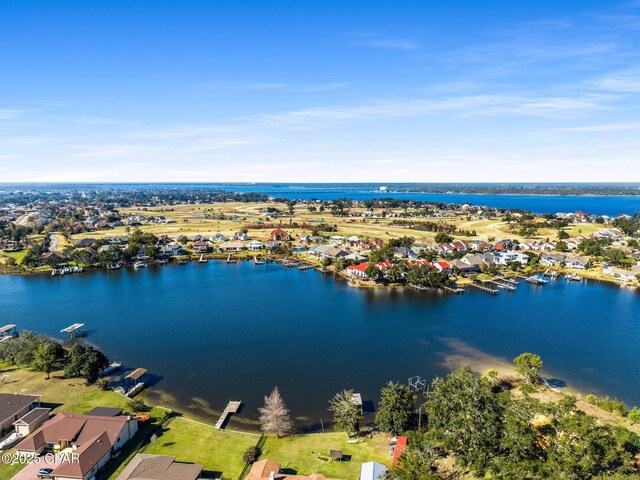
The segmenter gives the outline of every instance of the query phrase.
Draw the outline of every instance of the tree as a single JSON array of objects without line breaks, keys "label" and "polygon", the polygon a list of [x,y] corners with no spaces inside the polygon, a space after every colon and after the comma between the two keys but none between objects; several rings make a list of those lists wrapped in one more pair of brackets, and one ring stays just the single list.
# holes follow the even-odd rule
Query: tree
[{"label": "tree", "polygon": [[88,384],[94,384],[98,379],[101,371],[105,369],[109,364],[107,357],[98,350],[91,346],[85,347],[76,342],[69,351],[66,357],[64,371],[66,377],[84,377]]},{"label": "tree", "polygon": [[568,244],[563,240],[561,240],[556,243],[555,249],[560,252],[564,252],[568,251]]},{"label": "tree", "polygon": [[344,391],[337,393],[330,402],[329,410],[333,412],[335,424],[337,429],[347,432],[350,437],[356,435],[359,431],[359,423],[361,416],[361,411],[359,406],[355,404],[352,397],[353,395],[353,390],[344,390]]},{"label": "tree", "polygon": [[38,371],[44,372],[46,375],[46,379],[49,379],[53,365],[57,358],[57,346],[50,342],[39,343],[34,354],[33,366]]},{"label": "tree", "polygon": [[251,464],[257,461],[261,453],[261,451],[259,447],[255,446],[250,446],[243,452],[242,459],[245,463],[247,463]]},{"label": "tree", "polygon": [[275,433],[279,439],[281,435],[292,432],[293,424],[289,415],[289,411],[284,402],[277,386],[276,386],[270,395],[264,398],[264,407],[259,408],[261,427],[263,431]]},{"label": "tree", "polygon": [[365,270],[365,275],[369,278],[375,281],[380,279],[382,277],[382,273],[381,270],[370,264],[369,265]]},{"label": "tree", "polygon": [[432,448],[428,446],[421,446],[414,448],[407,448],[400,457],[400,464],[399,468],[394,468],[386,472],[384,480],[436,480],[440,478],[435,473],[436,468],[435,463],[436,456]]},{"label": "tree", "polygon": [[529,384],[536,384],[540,382],[539,373],[543,365],[543,362],[540,356],[532,353],[526,352],[516,357],[513,361],[515,365],[516,372],[523,376]]},{"label": "tree", "polygon": [[443,232],[442,232],[435,234],[434,240],[436,244],[450,243],[454,240],[453,237]]},{"label": "tree", "polygon": [[443,378],[434,379],[425,404],[430,429],[434,437],[448,450],[456,455],[462,463],[481,473],[486,469],[494,452],[498,449],[500,439],[502,407],[497,396],[493,394],[491,385],[486,379],[474,375],[469,367],[465,365],[456,372],[450,374]]},{"label": "tree", "polygon": [[558,240],[565,240],[571,237],[569,235],[565,230],[559,230],[557,236]]},{"label": "tree", "polygon": [[380,403],[375,416],[375,427],[380,430],[395,436],[400,435],[408,429],[415,411],[415,406],[416,396],[412,393],[408,387],[395,382],[389,382],[386,387],[382,388]]}]

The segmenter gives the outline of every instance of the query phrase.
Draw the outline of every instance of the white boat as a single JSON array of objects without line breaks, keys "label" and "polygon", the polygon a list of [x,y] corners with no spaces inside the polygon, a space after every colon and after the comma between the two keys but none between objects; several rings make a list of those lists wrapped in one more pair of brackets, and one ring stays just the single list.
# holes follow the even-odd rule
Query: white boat
[{"label": "white boat", "polygon": [[8,437],[0,443],[0,450],[6,449],[9,448],[16,443],[22,438],[26,435],[23,434],[19,434],[21,433],[14,432]]},{"label": "white boat", "polygon": [[135,269],[137,269],[146,267],[146,265],[145,263],[140,261],[136,261],[133,266],[134,266]]},{"label": "white boat", "polygon": [[106,368],[100,373],[100,377],[103,377],[108,375],[120,369],[122,365],[120,362],[113,362]]}]

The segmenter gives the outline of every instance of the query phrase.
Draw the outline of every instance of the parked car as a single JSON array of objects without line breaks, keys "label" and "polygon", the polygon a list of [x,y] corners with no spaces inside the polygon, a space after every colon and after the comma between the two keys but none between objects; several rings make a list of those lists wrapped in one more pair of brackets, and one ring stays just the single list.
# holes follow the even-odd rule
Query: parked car
[{"label": "parked car", "polygon": [[50,473],[54,472],[52,468],[41,468],[37,473],[37,477],[40,479],[48,479],[52,478]]}]

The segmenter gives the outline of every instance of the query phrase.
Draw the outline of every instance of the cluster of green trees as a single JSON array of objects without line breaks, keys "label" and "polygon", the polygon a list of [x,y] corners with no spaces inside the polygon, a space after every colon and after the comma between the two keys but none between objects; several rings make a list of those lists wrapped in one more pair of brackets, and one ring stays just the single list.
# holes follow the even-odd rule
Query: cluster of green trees
[{"label": "cluster of green trees", "polygon": [[[558,403],[542,401],[530,395],[540,381],[539,373],[543,363],[541,357],[527,352],[514,359],[516,370],[526,382],[519,395],[512,395],[510,383],[499,381],[497,371],[491,371],[485,376],[475,375],[467,365],[443,378],[435,378],[426,394],[424,403],[416,409],[417,395],[405,385],[389,382],[382,390],[374,421],[375,428],[391,435],[405,434],[408,438],[408,446],[400,458],[400,465],[387,473],[386,480],[435,480],[440,478],[436,467],[438,458],[452,456],[457,464],[478,477],[510,480],[555,478],[576,480],[636,478],[635,456],[640,453],[640,437],[626,428],[602,424],[576,407],[576,397],[566,395]],[[358,434],[361,418],[360,408],[352,400],[353,391],[346,390],[333,396],[329,408],[334,414],[335,428],[346,432],[351,436]]]},{"label": "cluster of green trees", "polygon": [[640,212],[635,212],[632,216],[628,217],[625,216],[617,217],[612,221],[612,225],[617,228],[621,230],[628,235],[633,235],[637,234],[640,230]]},{"label": "cluster of green trees", "polygon": [[0,359],[19,366],[32,368],[37,371],[45,373],[47,378],[55,367],[63,367],[66,378],[83,377],[89,385],[95,383],[99,378],[99,373],[109,365],[107,357],[100,351],[91,346],[86,346],[76,343],[67,351],[61,345],[45,335],[37,335],[30,332],[21,332],[19,336],[10,341],[0,343]]},{"label": "cluster of green trees", "polygon": [[[441,233],[466,237],[471,237],[477,234],[475,230],[470,230],[458,229],[456,225],[444,223],[444,222],[419,221],[409,220],[398,220],[400,219],[392,221],[391,225],[407,227],[416,230]],[[445,243],[443,242],[436,242],[437,243]]]}]

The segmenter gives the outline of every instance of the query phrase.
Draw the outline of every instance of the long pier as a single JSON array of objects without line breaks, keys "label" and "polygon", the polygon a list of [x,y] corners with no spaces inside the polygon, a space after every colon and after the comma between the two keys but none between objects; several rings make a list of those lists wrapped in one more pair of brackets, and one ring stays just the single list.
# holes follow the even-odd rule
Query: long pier
[{"label": "long pier", "polygon": [[222,427],[230,415],[237,413],[241,405],[242,401],[229,401],[227,405],[221,415],[215,426],[216,429],[222,429]]},{"label": "long pier", "polygon": [[519,282],[510,278],[501,276],[502,277],[496,277],[496,279],[512,285],[515,286],[519,285]]},{"label": "long pier", "polygon": [[485,293],[493,295],[497,295],[499,294],[499,290],[490,288],[486,286],[482,285],[478,283],[471,283],[470,286],[479,290]]}]

